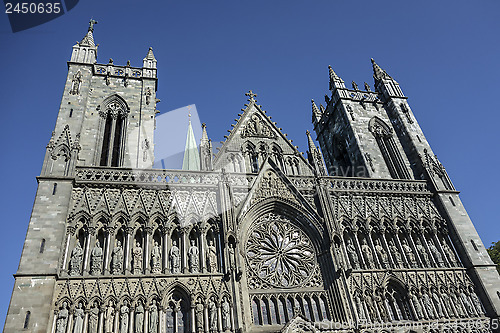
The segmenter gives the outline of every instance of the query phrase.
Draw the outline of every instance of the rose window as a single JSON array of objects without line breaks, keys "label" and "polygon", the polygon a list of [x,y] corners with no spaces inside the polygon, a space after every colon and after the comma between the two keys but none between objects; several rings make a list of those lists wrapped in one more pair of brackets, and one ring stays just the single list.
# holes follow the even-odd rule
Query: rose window
[{"label": "rose window", "polygon": [[260,220],[257,224],[251,231],[246,244],[246,256],[250,269],[261,279],[267,283],[276,287],[287,288],[295,287],[300,285],[307,281],[313,273],[316,263],[313,246],[310,239],[302,230],[295,226],[287,220],[271,214]]}]

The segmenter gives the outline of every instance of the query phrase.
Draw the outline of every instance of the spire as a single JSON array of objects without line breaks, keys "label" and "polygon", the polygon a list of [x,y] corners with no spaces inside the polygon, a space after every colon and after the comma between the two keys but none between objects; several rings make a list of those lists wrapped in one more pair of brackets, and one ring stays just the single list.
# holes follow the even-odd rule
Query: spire
[{"label": "spire", "polygon": [[206,127],[206,123],[202,123],[202,133],[201,144],[208,143],[208,141],[209,141],[207,132]]},{"label": "spire", "polygon": [[146,68],[156,68],[157,61],[154,55],[152,46],[151,48],[150,46],[148,52],[146,56],[143,60],[143,67]]},{"label": "spire", "polygon": [[312,110],[313,122],[314,124],[314,121],[319,121],[321,119],[322,115],[322,113],[318,108],[313,99],[311,99],[312,106]]},{"label": "spire", "polygon": [[207,131],[205,122],[202,125],[202,137],[200,143],[200,162],[201,162],[200,166],[201,170],[207,171],[212,169],[212,145],[211,141],[208,137]]},{"label": "spire", "polygon": [[330,65],[328,66],[329,70],[329,75],[330,79],[329,84],[329,90],[335,90],[335,88],[345,88],[344,82],[334,71],[333,69]]},{"label": "spire", "polygon": [[200,170],[200,166],[199,153],[191,123],[191,115],[189,112],[189,121],[185,149],[182,170],[198,171]]},{"label": "spire", "polygon": [[93,33],[94,29],[94,25],[98,23],[98,22],[92,19],[89,22],[89,26],[87,34],[85,36],[79,44],[82,46],[94,47],[96,46],[94,40]]},{"label": "spire", "polygon": [[392,79],[374,60],[372,57],[371,60],[373,68],[373,72],[374,72],[373,76],[376,80],[383,79]]},{"label": "spire", "polygon": [[322,155],[320,151],[315,145],[310,133],[307,129],[306,134],[308,138],[308,160],[310,164],[314,169],[317,174],[321,176],[325,176],[326,172],[324,166],[323,159]]},{"label": "spire", "polygon": [[317,149],[311,136],[309,130],[306,130],[306,134],[308,138],[308,144],[309,152],[312,152],[317,150]]}]

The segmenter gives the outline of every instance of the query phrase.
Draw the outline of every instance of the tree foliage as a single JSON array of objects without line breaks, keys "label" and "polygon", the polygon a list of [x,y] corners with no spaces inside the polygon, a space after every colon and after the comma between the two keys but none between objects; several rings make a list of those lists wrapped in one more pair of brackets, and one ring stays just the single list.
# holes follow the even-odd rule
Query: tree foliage
[{"label": "tree foliage", "polygon": [[493,242],[492,244],[487,250],[487,251],[490,256],[492,260],[497,266],[497,270],[500,274],[500,241],[495,242],[497,243]]}]

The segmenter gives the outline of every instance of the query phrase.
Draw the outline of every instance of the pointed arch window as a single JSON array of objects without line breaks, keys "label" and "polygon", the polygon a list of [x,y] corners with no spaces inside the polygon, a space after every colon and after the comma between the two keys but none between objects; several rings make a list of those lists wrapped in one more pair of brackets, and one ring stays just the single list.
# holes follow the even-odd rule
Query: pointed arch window
[{"label": "pointed arch window", "polygon": [[369,123],[369,129],[376,139],[377,143],[388,168],[392,178],[399,179],[410,179],[410,175],[398,148],[394,139],[392,129],[378,117],[373,117]]},{"label": "pointed arch window", "polygon": [[102,132],[100,148],[99,162],[99,166],[117,167],[121,166],[123,158],[126,128],[126,121],[129,109],[125,101],[118,96],[113,96],[105,101],[103,109],[99,113],[101,117],[100,126],[102,128]]}]

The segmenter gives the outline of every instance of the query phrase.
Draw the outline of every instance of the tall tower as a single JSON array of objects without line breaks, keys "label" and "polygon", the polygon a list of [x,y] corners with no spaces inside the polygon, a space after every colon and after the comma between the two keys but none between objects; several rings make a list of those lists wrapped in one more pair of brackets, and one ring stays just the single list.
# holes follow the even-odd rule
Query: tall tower
[{"label": "tall tower", "polygon": [[[359,89],[356,83],[352,81],[352,89],[347,89],[343,81],[329,65],[331,98],[325,94],[326,108],[319,109],[313,102],[312,116],[314,128],[330,175],[339,176],[402,180],[425,180],[429,189],[433,194],[433,201],[444,221],[443,233],[449,236],[469,277],[475,285],[489,317],[498,318],[500,311],[500,278],[459,197],[459,193],[452,183],[445,169],[434,154],[417,121],[399,84],[371,58],[375,87],[374,92],[365,81],[363,90]],[[439,226],[427,226],[421,220],[413,231],[423,234]],[[436,230],[429,233],[435,234]]]},{"label": "tall tower", "polygon": [[[49,332],[51,325],[50,305],[54,296],[56,276],[68,276],[67,268],[61,268],[61,260],[67,261],[69,253],[64,253],[65,245],[66,223],[72,198],[76,166],[84,166],[98,169],[108,167],[131,168],[149,168],[153,162],[153,136],[157,80],[156,60],[150,47],[141,67],[132,67],[129,62],[124,66],[115,65],[111,59],[107,64],[97,64],[97,47],[93,36],[95,21],[91,20],[87,33],[81,41],[74,46],[68,66],[68,73],[55,127],[47,146],[41,174],[38,178],[38,188],[18,270],[15,276],[15,283],[5,325],[4,332],[19,332],[23,326],[33,332]],[[89,244],[82,244],[85,256],[89,257]],[[90,268],[86,265],[83,269],[84,274],[88,274]]]}]

